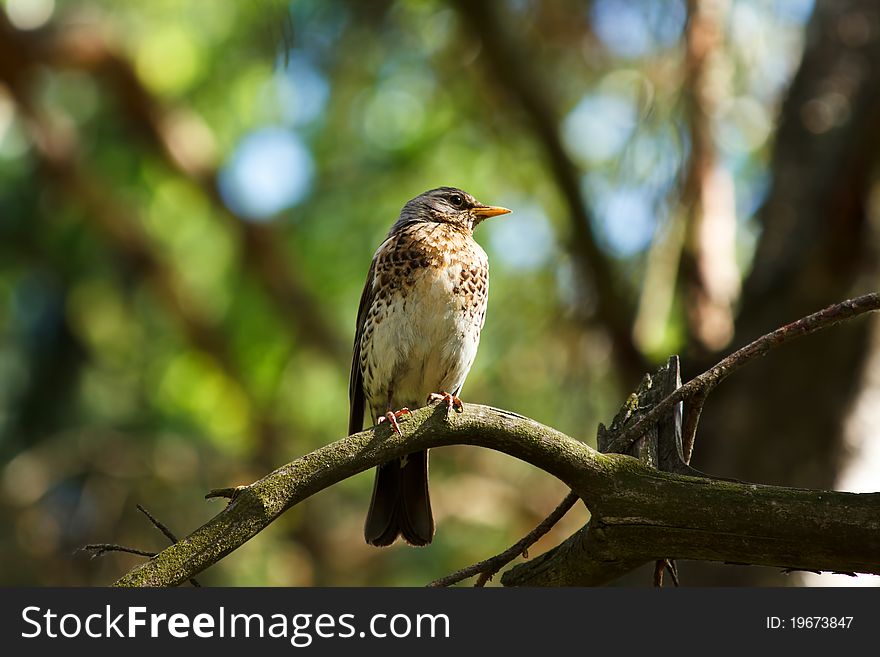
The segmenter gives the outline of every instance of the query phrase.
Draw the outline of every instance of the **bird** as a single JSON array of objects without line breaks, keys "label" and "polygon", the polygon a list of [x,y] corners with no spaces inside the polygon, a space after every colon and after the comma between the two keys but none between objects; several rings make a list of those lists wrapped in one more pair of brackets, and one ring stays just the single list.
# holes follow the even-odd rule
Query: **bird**
[{"label": "bird", "polygon": [[[376,425],[387,421],[393,431],[400,434],[400,423],[411,410],[438,400],[446,403],[446,412],[462,411],[461,389],[475,359],[488,304],[488,255],[473,238],[473,229],[485,219],[512,212],[505,207],[484,205],[471,195],[456,187],[440,187],[424,192],[407,202],[373,257],[358,307],[349,386],[349,436],[362,430],[366,409]],[[378,547],[392,545],[399,537],[412,546],[426,546],[433,540],[435,529],[428,487],[428,453],[425,449],[377,466],[372,495],[364,527],[365,542]]]}]

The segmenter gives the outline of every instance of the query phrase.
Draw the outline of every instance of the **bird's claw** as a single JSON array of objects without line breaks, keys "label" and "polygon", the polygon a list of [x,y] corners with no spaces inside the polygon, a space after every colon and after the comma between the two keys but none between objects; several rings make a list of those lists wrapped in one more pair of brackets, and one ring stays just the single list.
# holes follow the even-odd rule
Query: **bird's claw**
[{"label": "bird's claw", "polygon": [[445,402],[447,409],[447,414],[453,409],[459,413],[463,413],[463,402],[457,397],[447,392],[440,393],[433,393],[429,394],[426,403],[429,404],[436,401],[440,401]]},{"label": "bird's claw", "polygon": [[397,411],[388,411],[385,415],[378,418],[377,424],[381,424],[386,421],[390,423],[393,432],[397,433],[398,435],[402,435],[399,423],[404,417],[411,414],[410,410],[406,406]]}]

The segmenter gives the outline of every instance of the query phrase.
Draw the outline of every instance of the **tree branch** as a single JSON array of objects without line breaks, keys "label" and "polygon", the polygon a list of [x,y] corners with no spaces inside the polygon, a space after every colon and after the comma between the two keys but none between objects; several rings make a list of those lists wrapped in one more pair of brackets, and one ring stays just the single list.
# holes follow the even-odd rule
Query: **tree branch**
[{"label": "tree branch", "polygon": [[287,509],[311,495],[355,474],[418,449],[455,444],[471,444],[497,449],[527,461],[565,481],[578,481],[581,490],[602,485],[595,477],[601,470],[596,459],[604,458],[586,445],[550,428],[513,413],[483,406],[465,405],[463,413],[452,413],[447,417],[445,404],[414,410],[410,419],[402,423],[403,435],[396,435],[386,426],[378,426],[339,440],[278,469],[250,486],[240,488],[225,510],[177,544],[165,550],[154,559],[137,567],[116,583],[123,586],[157,586],[176,585],[213,564],[261,531]]},{"label": "tree branch", "polygon": [[[132,554],[151,558],[155,557],[158,553],[116,544],[88,544],[82,547],[79,551],[90,552],[92,559],[103,556],[104,554],[112,552],[118,552]],[[179,541],[172,531],[157,519],[142,505],[138,504],[136,507],[150,522],[153,526],[157,529],[170,541],[172,545]],[[195,587],[202,587],[195,578],[189,578],[189,582]]]},{"label": "tree branch", "polygon": [[[827,571],[845,571],[880,574],[880,521],[877,517],[880,494],[861,494],[794,489],[690,478],[689,483],[679,491],[691,499],[666,497],[649,511],[639,503],[633,504],[628,515],[623,509],[620,517],[594,515],[590,523],[559,546],[524,564],[519,565],[504,573],[500,582],[506,586],[593,586],[607,583],[649,561],[662,559],[664,554],[672,558],[719,561],[727,563],[778,566],[785,562],[809,562],[822,565],[800,566],[795,569]],[[657,507],[684,503],[690,508],[680,516],[671,509]],[[683,523],[676,527],[673,516]]]},{"label": "tree branch", "polygon": [[575,505],[579,498],[574,492],[570,491],[550,514],[530,532],[511,547],[499,554],[430,582],[429,587],[447,587],[462,581],[475,575],[480,575],[475,586],[482,586],[504,567],[519,556],[527,557],[527,550],[542,537],[549,532],[556,523]]},{"label": "tree branch", "polygon": [[[880,309],[880,294],[872,293],[835,304],[813,314],[784,326],[761,337],[730,355],[708,370],[683,385],[657,405],[638,422],[623,430],[609,446],[607,451],[623,452],[650,427],[671,410],[674,405],[698,395],[704,398],[727,377],[755,358],[762,356],[772,349],[796,338],[808,335],[864,313]],[[687,421],[689,434],[685,436],[684,443],[693,446],[693,434],[696,430],[696,419]]]},{"label": "tree branch", "polygon": [[[743,562],[816,570],[841,570],[880,574],[880,494],[860,494],[804,490],[687,477],[653,470],[632,458],[616,454],[600,454],[587,445],[525,417],[490,407],[466,404],[463,413],[448,415],[443,404],[415,410],[399,436],[383,425],[334,442],[276,470],[250,486],[242,488],[226,508],[206,524],[144,564],[139,565],[115,583],[120,586],[175,586],[207,568],[260,532],[287,509],[315,493],[346,478],[411,451],[455,444],[466,444],[496,449],[533,464],[564,481],[589,507],[592,513],[587,553],[578,545],[579,557],[565,569],[555,567],[538,576],[523,576],[520,566],[503,577],[502,583],[560,584],[605,582],[642,563],[668,557]],[[539,558],[526,566],[547,562]],[[571,538],[563,546],[573,547]]]}]

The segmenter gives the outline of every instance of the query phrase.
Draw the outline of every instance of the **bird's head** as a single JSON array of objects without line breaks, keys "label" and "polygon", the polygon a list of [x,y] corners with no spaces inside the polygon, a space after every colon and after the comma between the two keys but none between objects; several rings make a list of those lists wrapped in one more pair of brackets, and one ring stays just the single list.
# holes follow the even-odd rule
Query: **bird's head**
[{"label": "bird's head", "polygon": [[484,205],[463,190],[452,187],[441,187],[423,193],[405,204],[398,220],[391,229],[392,233],[406,226],[418,223],[445,223],[471,231],[480,222],[490,217],[509,213],[511,210],[501,207]]}]

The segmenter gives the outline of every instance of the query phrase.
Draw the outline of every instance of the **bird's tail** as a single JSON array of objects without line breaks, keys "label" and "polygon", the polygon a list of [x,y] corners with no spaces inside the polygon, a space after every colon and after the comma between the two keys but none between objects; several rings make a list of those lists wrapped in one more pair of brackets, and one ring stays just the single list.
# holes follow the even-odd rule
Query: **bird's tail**
[{"label": "bird's tail", "polygon": [[366,543],[376,546],[387,546],[392,544],[400,534],[409,545],[424,546],[432,541],[435,528],[432,513],[428,487],[428,451],[420,451],[378,466],[375,477],[373,493],[364,529]]}]

